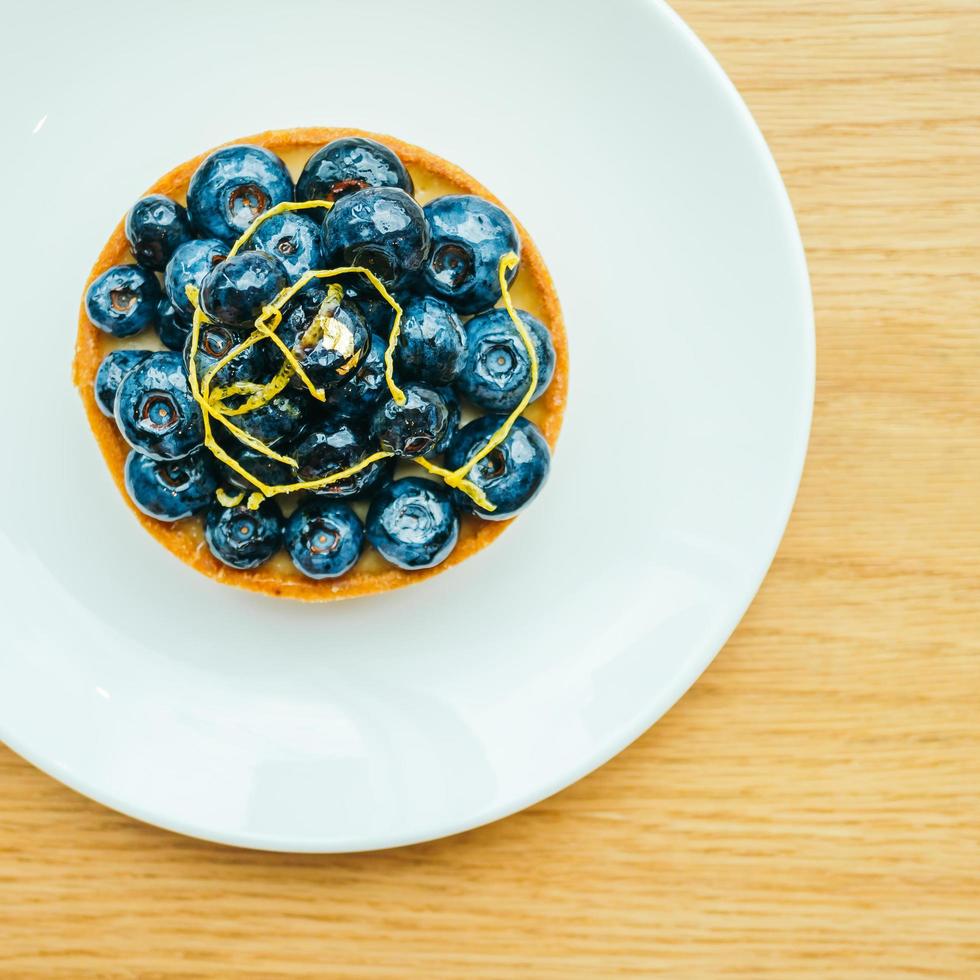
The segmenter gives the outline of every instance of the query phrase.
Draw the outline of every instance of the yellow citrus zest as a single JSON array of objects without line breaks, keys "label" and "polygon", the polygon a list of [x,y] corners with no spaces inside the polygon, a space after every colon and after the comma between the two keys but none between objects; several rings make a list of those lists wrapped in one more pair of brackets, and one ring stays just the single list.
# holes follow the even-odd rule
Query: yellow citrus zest
[{"label": "yellow citrus zest", "polygon": [[215,493],[215,497],[222,506],[227,507],[234,507],[241,503],[245,495],[243,491],[233,495],[226,492],[223,488],[219,487]]},{"label": "yellow citrus zest", "polygon": [[[226,388],[211,390],[209,400],[212,406],[217,406],[225,417],[245,414],[266,404],[278,395],[286,386],[295,373],[288,362],[284,361],[276,375],[266,385],[257,385],[247,382],[238,382]],[[249,395],[242,403],[233,408],[228,408],[223,404],[230,398],[245,394]]]},{"label": "yellow citrus zest", "polygon": [[[399,339],[402,308],[372,271],[359,265],[325,270],[310,270],[280,292],[255,320],[254,331],[211,367],[199,380],[196,363],[201,326],[210,322],[199,305],[199,289],[189,284],[185,292],[194,308],[188,373],[191,392],[202,413],[205,446],[219,459],[256,488],[247,498],[246,506],[254,511],[269,497],[304,490],[316,490],[352,476],[379,461],[395,454],[378,450],[351,467],[317,479],[281,485],[267,485],[227,453],[214,438],[212,420],[216,420],[246,446],[294,468],[297,460],[279,453],[229,421],[230,417],[247,414],[274,399],[295,375],[320,402],[326,399],[326,393],[311,382],[293,352],[275,332],[282,321],[282,307],[311,281],[351,274],[363,274],[395,313],[384,358],[386,383],[396,404],[405,404],[405,394],[394,381],[394,354]],[[481,508],[490,512],[496,509],[482,490],[466,478],[474,466],[503,442],[532,399],[538,383],[539,363],[532,339],[513,306],[505,276],[518,264],[518,256],[511,251],[501,258],[498,269],[502,300],[530,358],[530,386],[519,404],[478,453],[453,472],[419,456],[413,462],[470,498]],[[272,342],[284,357],[277,375],[264,385],[244,381],[211,390],[217,372],[245,350],[264,339]],[[330,209],[332,201],[307,201],[281,203],[256,218],[228,253],[234,256],[265,220],[283,212],[316,207]],[[328,315],[341,304],[344,289],[338,284],[330,284],[325,302]],[[219,488],[215,496],[223,506],[237,506],[245,497],[244,491],[234,496]],[[319,328],[301,338],[310,345],[318,343],[324,334],[322,323]],[[230,399],[244,396],[244,401],[233,407],[227,404]]]},{"label": "yellow citrus zest", "polygon": [[239,441],[261,453],[291,466],[296,466],[295,460],[290,457],[280,455],[260,441],[228,421],[221,412],[209,403],[206,389],[202,390],[200,386],[196,368],[196,358],[200,337],[200,329],[203,323],[209,322],[201,310],[199,304],[199,290],[191,284],[185,287],[186,294],[194,309],[192,324],[188,377],[192,394],[201,409],[204,432],[204,444],[216,457],[253,484],[261,488],[262,484],[224,450],[214,439],[211,423],[212,418],[216,419],[230,431]]},{"label": "yellow citrus zest", "polygon": [[[474,485],[465,479],[475,465],[483,459],[505,440],[517,419],[521,416],[531,401],[537,388],[539,373],[538,357],[530,335],[514,308],[506,278],[507,272],[516,267],[519,260],[515,253],[509,252],[502,257],[498,266],[498,275],[502,298],[508,313],[528,353],[530,364],[530,379],[528,388],[520,402],[506,420],[493,434],[482,449],[456,470],[451,472],[433,466],[423,459],[416,460],[423,468],[442,477],[447,484],[464,492],[482,508],[491,511],[496,509]],[[477,490],[478,496],[470,490]]]},{"label": "yellow citrus zest", "polygon": [[441,467],[422,457],[416,457],[413,461],[432,475],[439,476],[448,486],[456,488],[465,494],[484,510],[491,511],[495,510],[497,506],[490,502],[481,489],[468,480],[454,472]]},{"label": "yellow citrus zest", "polygon": [[273,311],[279,317],[274,326],[269,327],[263,319],[273,307],[267,306],[260,317],[255,322],[255,331],[225,355],[208,370],[201,383],[205,396],[209,396],[210,386],[216,374],[226,365],[250,347],[264,339],[270,339],[279,348],[285,360],[315,398],[321,401],[325,400],[325,393],[316,387],[308,377],[291,350],[274,332],[282,318],[277,308]]},{"label": "yellow citrus zest", "polygon": [[[256,324],[256,328],[273,307],[277,310],[315,278],[328,278],[355,273],[363,274],[376,290],[394,311],[395,315],[385,356],[386,372],[386,380],[393,398],[399,404],[404,404],[405,395],[393,380],[393,353],[398,341],[402,311],[401,307],[388,291],[384,285],[371,270],[361,266],[349,266],[326,270],[312,270],[305,273],[292,285],[278,295],[271,307],[266,307]],[[279,344],[285,348],[280,339]]]},{"label": "yellow citrus zest", "polygon": [[234,397],[245,395],[252,395],[264,391],[267,386],[256,382],[242,381],[238,381],[226,387],[212,388],[209,397],[209,401],[213,404],[220,402],[226,401]]}]

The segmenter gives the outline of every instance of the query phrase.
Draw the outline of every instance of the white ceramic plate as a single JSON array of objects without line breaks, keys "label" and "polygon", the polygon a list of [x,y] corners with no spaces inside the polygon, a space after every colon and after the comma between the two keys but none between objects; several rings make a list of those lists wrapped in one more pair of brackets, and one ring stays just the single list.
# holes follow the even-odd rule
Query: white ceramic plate
[{"label": "white ceramic plate", "polygon": [[[207,3],[30,3],[4,15],[12,42],[0,66],[5,231],[0,241],[5,296],[2,479],[0,483],[0,737],[59,781],[127,814],[183,833],[245,846],[302,851],[371,849],[439,837],[508,815],[566,786],[622,750],[676,701],[711,660],[742,616],[774,555],[794,498],[808,437],[814,368],[811,303],[802,248],[779,174],[750,115],[719,67],[666,5],[646,0],[578,4],[497,0],[492,3]],[[210,145],[263,129],[312,124],[352,125],[397,135],[459,163],[504,199],[533,233],[553,273],[567,319],[571,354],[571,399],[550,482],[533,507],[492,547],[442,576],[396,594],[309,607],[221,587],[179,564],[137,525],[112,485],[68,379],[78,300],[87,271],[118,217],[158,175]]]}]

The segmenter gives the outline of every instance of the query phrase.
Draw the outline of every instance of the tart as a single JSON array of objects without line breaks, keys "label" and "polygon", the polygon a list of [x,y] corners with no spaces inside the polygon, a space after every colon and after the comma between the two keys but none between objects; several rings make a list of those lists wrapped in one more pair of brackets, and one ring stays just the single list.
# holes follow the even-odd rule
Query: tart
[{"label": "tart", "polygon": [[377,593],[417,582],[461,562],[492,542],[543,486],[561,425],[567,386],[567,343],[558,299],[541,255],[521,225],[494,196],[461,169],[418,147],[390,137],[348,129],[310,128],[264,132],[209,151],[162,176],[117,226],[92,269],[81,303],[73,373],[96,441],[122,495],[147,531],[184,563],[219,582],[275,596],[317,601]]}]

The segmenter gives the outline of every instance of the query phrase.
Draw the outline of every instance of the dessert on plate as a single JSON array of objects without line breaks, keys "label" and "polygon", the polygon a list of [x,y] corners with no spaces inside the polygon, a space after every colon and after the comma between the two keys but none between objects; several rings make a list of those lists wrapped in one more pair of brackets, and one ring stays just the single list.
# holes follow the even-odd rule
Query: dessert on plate
[{"label": "dessert on plate", "polygon": [[567,346],[558,300],[541,256],[516,219],[483,187],[456,166],[401,140],[352,130],[311,128],[268,132],[217,148],[169,172],[137,201],[104,247],[85,287],[73,371],[90,423],[113,478],[145,528],[179,559],[216,580],[273,595],[317,601],[373,593],[409,584],[460,562],[491,542],[536,496],[546,480],[562,419],[567,383]]}]

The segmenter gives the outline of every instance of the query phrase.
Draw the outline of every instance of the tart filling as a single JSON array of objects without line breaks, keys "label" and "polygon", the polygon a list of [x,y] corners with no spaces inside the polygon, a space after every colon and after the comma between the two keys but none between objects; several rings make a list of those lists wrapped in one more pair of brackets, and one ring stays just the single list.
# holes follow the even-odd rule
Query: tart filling
[{"label": "tart filling", "polygon": [[404,585],[456,563],[485,545],[536,496],[547,476],[564,404],[568,354],[557,299],[539,254],[518,224],[483,188],[457,168],[409,144],[344,129],[272,132],[217,150],[174,171],[137,202],[100,257],[84,296],[74,374],[107,463],[146,527],[184,561],[218,580],[269,593],[316,600],[376,592]]}]

